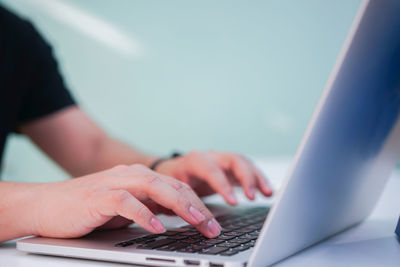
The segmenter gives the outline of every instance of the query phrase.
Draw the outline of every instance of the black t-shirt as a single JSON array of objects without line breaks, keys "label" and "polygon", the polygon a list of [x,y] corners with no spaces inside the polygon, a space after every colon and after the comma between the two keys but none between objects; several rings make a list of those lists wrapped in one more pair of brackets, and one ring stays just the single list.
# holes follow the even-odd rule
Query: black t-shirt
[{"label": "black t-shirt", "polygon": [[48,115],[65,107],[75,104],[74,100],[68,91],[59,72],[57,64],[52,54],[52,49],[40,35],[32,24],[18,17],[0,6],[0,165],[7,136],[13,132],[17,132],[20,125],[26,122]]}]

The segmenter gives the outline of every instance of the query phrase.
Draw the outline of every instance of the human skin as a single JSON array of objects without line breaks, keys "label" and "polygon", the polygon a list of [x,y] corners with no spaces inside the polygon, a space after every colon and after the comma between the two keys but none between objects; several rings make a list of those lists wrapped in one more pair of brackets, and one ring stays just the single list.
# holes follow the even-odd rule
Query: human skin
[{"label": "human skin", "polygon": [[[193,190],[186,184],[176,179],[152,171],[143,165],[137,164],[132,166],[119,165],[110,169],[71,180],[61,182],[44,184],[24,184],[24,190],[27,195],[19,194],[17,198],[11,194],[7,200],[2,197],[2,205],[7,204],[7,209],[2,212],[1,224],[2,240],[13,238],[13,232],[25,235],[36,235],[63,238],[69,238],[82,236],[103,225],[116,216],[121,216],[129,220],[134,221],[148,231],[155,233],[161,233],[166,229],[155,215],[142,201],[151,200],[171,210],[189,223],[196,226],[198,230],[208,237],[219,235],[220,227],[211,214]],[[3,182],[0,191],[2,196],[13,189],[18,189],[17,183]]]},{"label": "human skin", "polygon": [[198,197],[218,193],[231,205],[236,205],[237,201],[232,188],[237,185],[242,186],[248,199],[254,199],[257,190],[268,197],[273,193],[263,174],[246,158],[237,154],[211,151],[207,152],[194,151],[180,157],[164,161],[153,171],[148,168],[157,158],[145,154],[109,136],[98,126],[78,107],[73,106],[21,126],[19,131],[26,135],[40,148],[76,179],[53,183],[22,183],[0,182],[0,242],[27,235],[35,235],[64,238],[77,237],[84,235],[98,228],[118,228],[134,222],[150,232],[159,233],[165,230],[155,214],[170,210],[194,226],[207,237],[215,237],[220,233],[220,227],[210,212]]}]

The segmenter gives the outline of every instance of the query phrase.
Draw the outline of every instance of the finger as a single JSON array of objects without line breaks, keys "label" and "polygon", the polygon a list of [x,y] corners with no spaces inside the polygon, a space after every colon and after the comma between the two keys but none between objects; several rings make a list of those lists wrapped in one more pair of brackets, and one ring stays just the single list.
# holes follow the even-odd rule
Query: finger
[{"label": "finger", "polygon": [[129,220],[135,221],[139,225],[148,231],[154,233],[161,233],[165,231],[165,228],[159,219],[142,203],[134,197],[128,192],[124,190],[109,190],[111,191],[102,192],[98,198],[98,200],[95,204],[99,213],[104,216],[115,216],[119,215]]},{"label": "finger", "polygon": [[[150,198],[159,204],[174,211],[179,216],[189,223],[198,227],[199,230],[205,235],[209,237],[214,237],[220,234],[220,227],[211,214],[198,197],[188,185],[180,182],[173,178],[159,174],[148,169],[145,170],[141,169],[143,176],[139,179],[133,179],[130,177],[125,177],[126,186],[129,188],[130,184],[137,182],[141,183],[138,189],[137,185],[129,190],[141,190]],[[185,195],[181,193],[185,191]],[[180,188],[178,190],[174,188]]]},{"label": "finger", "polygon": [[173,215],[175,214],[173,211],[162,206],[152,200],[149,199],[149,200],[140,201],[145,205],[155,214],[162,214]]},{"label": "finger", "polygon": [[[205,216],[205,218],[203,222],[195,226],[200,232],[204,233],[207,237],[211,238],[219,235],[222,227],[218,224],[213,215],[200,199],[197,197],[195,197],[192,203],[193,207],[197,209],[201,214]],[[170,183],[183,197],[188,199],[192,198],[192,196],[196,194],[191,187],[184,183],[170,177],[165,177],[168,183]]]},{"label": "finger", "polygon": [[243,188],[246,195],[248,199],[254,200],[255,196],[256,189],[257,183],[257,179],[248,161],[243,158],[242,156],[234,155],[230,154],[232,155],[224,155],[230,162],[231,171],[235,177],[240,183]]},{"label": "finger", "polygon": [[256,166],[252,165],[252,169],[256,177],[257,181],[258,187],[262,193],[266,196],[272,196],[273,192],[273,190],[271,186],[268,182],[268,180],[265,176]]},{"label": "finger", "polygon": [[195,225],[198,230],[206,236],[211,238],[219,235],[221,228],[214,218],[214,217],[195,193],[188,185],[170,177],[159,174],[157,175],[162,179],[154,181],[154,177],[152,178],[152,184],[151,189],[148,193],[151,199],[164,206],[173,210],[178,215],[191,224]]},{"label": "finger", "polygon": [[193,202],[193,198],[199,198],[195,194],[189,199],[185,199],[179,195],[179,194],[171,185],[164,181],[161,177],[165,178],[166,177],[153,171],[142,165],[134,165],[130,166],[120,166],[113,168],[118,174],[115,179],[110,182],[111,189],[120,189],[129,191],[133,195],[138,196],[139,199],[144,200],[150,198],[164,207],[172,210],[186,221],[191,224],[195,225],[201,223],[204,217],[195,210],[191,209],[191,202]]},{"label": "finger", "polygon": [[[192,225],[199,225],[208,219],[211,221],[209,229],[199,228],[207,236],[214,237],[218,235],[221,229],[217,227],[216,221],[211,219],[209,214],[204,214],[195,207],[195,203],[202,203],[198,196],[193,192],[184,196],[171,186],[166,180],[175,180],[174,178],[165,176],[152,171],[142,166],[131,166],[132,175],[120,175],[116,183],[114,179],[114,186],[128,191],[133,194],[138,194],[150,198],[154,201],[163,206],[174,211],[179,216]],[[130,171],[125,168],[119,168],[120,171]],[[203,210],[207,210],[203,204]],[[189,189],[190,187],[186,185]]]},{"label": "finger", "polygon": [[163,176],[160,174],[153,173],[148,175],[143,179],[144,183],[143,187],[144,191],[151,199],[165,207],[172,210],[190,224],[197,225],[205,220],[205,216],[198,211],[194,206],[195,198],[199,198],[195,195],[192,195],[188,197],[184,197],[168,183],[161,178]]},{"label": "finger", "polygon": [[189,154],[191,174],[205,181],[218,193],[231,205],[237,205],[238,203],[233,190],[233,185],[230,183],[228,178],[225,174],[216,163],[212,160],[197,152],[193,152]]}]

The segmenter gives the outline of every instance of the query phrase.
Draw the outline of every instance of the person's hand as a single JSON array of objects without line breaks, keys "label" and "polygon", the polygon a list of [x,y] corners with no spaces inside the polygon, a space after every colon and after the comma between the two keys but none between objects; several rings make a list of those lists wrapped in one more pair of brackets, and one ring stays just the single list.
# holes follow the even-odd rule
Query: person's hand
[{"label": "person's hand", "polygon": [[[36,235],[51,237],[66,238],[79,237],[86,234],[99,227],[106,228],[119,227],[133,221],[145,229],[153,233],[162,233],[166,229],[150,209],[155,203],[169,209],[189,223],[195,226],[201,233],[210,238],[219,235],[221,228],[211,213],[188,185],[171,177],[154,172],[142,165],[123,166],[121,165],[108,170],[66,181],[38,186],[36,190],[37,197],[32,214],[33,227],[32,232]],[[153,203],[147,207],[146,202]],[[126,219],[121,220],[120,216]]]},{"label": "person's hand", "polygon": [[250,160],[241,155],[228,153],[220,153],[212,151],[204,153],[193,151],[186,155],[171,159],[162,162],[156,167],[155,171],[178,179],[190,185],[199,196],[206,196],[215,193],[222,195],[227,202],[232,205],[236,205],[237,201],[232,188],[237,185],[241,185],[247,197],[253,201],[257,189],[266,196],[272,196],[272,190],[265,177],[257,167],[252,164]]}]

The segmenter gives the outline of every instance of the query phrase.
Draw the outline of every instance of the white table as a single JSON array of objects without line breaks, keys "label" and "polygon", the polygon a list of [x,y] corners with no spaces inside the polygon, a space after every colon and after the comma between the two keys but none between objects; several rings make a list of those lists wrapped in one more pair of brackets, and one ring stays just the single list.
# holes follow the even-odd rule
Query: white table
[{"label": "white table", "polygon": [[[371,216],[363,223],[326,241],[316,245],[285,260],[276,265],[280,267],[297,266],[317,267],[326,266],[400,266],[400,243],[395,239],[394,231],[400,211],[400,170],[393,173],[379,202]],[[28,254],[16,250],[15,245],[15,240],[0,244],[0,266],[27,266],[31,267],[64,266],[78,267],[89,266],[128,266],[125,264],[119,264],[57,257]],[[275,188],[279,187],[289,166],[289,159],[266,159],[257,161],[259,165],[269,176],[271,181]],[[258,197],[257,203],[264,202],[268,203],[272,201]],[[222,201],[218,196],[205,201]],[[244,197],[240,195],[240,200]]]}]

